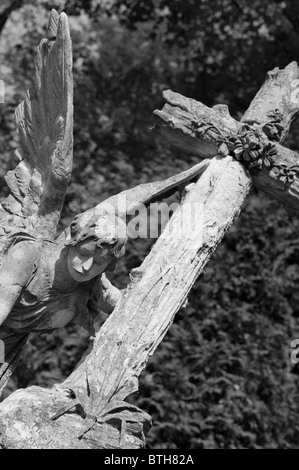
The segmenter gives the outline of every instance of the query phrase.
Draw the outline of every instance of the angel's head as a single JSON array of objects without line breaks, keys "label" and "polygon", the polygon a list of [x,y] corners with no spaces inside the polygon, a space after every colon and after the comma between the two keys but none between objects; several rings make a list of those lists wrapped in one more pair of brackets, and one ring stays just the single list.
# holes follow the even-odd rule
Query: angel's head
[{"label": "angel's head", "polygon": [[116,265],[117,259],[123,256],[125,252],[125,244],[127,240],[127,230],[125,222],[113,213],[101,208],[96,208],[76,216],[73,220],[70,227],[71,231],[71,239],[65,244],[69,246],[67,263],[69,271],[73,279],[79,282],[86,282],[105,271],[113,271]]}]

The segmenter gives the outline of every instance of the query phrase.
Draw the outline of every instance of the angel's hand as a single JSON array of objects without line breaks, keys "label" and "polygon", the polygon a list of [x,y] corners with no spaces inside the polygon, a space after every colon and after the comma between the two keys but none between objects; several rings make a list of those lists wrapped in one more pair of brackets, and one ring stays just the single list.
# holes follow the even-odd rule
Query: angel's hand
[{"label": "angel's hand", "polygon": [[117,288],[118,287],[113,286],[104,273],[103,273],[101,277],[102,285],[102,298],[100,304],[100,309],[109,314],[114,310],[115,306],[122,294],[122,291]]},{"label": "angel's hand", "polygon": [[23,241],[10,248],[8,252],[4,257],[3,261],[0,267],[0,326],[3,324],[10,312],[19,296],[23,288],[29,280],[32,274],[39,251],[35,242],[31,241]]}]

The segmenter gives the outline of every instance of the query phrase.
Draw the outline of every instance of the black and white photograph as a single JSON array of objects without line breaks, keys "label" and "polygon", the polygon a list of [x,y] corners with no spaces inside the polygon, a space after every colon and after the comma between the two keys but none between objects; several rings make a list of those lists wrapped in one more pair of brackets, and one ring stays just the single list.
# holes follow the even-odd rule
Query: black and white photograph
[{"label": "black and white photograph", "polygon": [[299,0],[0,0],[0,449],[100,449],[98,464],[111,466],[180,465],[194,466],[200,462],[197,450],[264,449],[299,449],[299,121]]}]

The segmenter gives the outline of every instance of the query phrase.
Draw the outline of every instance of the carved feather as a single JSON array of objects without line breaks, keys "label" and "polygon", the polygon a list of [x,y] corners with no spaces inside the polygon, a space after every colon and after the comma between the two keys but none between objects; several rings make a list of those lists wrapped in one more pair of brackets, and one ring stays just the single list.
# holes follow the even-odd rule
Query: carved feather
[{"label": "carved feather", "polygon": [[63,13],[59,15],[56,11],[52,10],[48,24],[47,37],[41,41],[38,47],[35,62],[35,71],[32,87],[27,91],[25,100],[18,106],[15,112],[15,119],[20,139],[20,148],[17,155],[21,161],[14,170],[8,172],[5,178],[11,193],[0,205],[0,238],[4,228],[10,225],[14,232],[25,225],[27,230],[49,238],[55,236],[58,223],[72,167],[73,115],[72,51],[67,16]]}]

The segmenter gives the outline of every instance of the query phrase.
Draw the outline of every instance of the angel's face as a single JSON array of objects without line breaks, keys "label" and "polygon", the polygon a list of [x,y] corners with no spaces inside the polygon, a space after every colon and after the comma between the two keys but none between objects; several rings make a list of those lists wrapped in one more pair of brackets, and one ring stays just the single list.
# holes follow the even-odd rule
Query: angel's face
[{"label": "angel's face", "polygon": [[67,261],[70,274],[75,281],[80,282],[86,282],[104,272],[108,265],[113,262],[114,256],[110,249],[113,248],[113,244],[103,244],[98,247],[96,239],[89,238],[81,242],[74,246],[70,246],[68,253],[68,257]]}]

